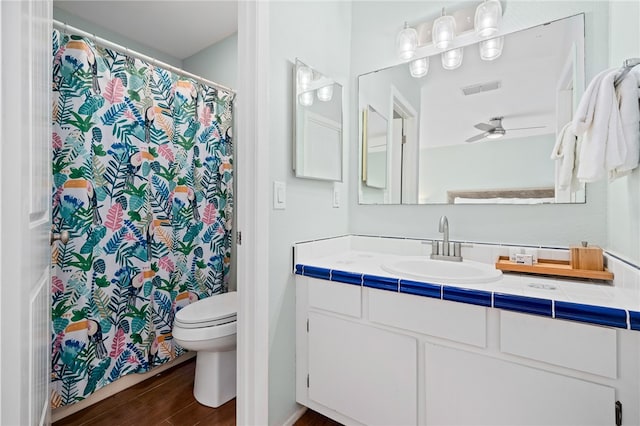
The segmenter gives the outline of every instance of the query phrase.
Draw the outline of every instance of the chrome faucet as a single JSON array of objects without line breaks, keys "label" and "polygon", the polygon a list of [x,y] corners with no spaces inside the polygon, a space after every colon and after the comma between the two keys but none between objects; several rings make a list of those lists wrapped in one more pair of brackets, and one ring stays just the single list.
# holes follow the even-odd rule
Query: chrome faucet
[{"label": "chrome faucet", "polygon": [[443,241],[433,240],[432,243],[432,248],[431,259],[439,260],[458,261],[462,261],[461,252],[461,242],[456,242],[450,243],[449,238],[449,226],[447,216],[441,216],[439,222],[438,231],[443,233]]},{"label": "chrome faucet", "polygon": [[443,234],[443,250],[442,255],[447,256],[449,255],[449,228],[447,216],[442,215],[439,221],[439,226],[438,231]]}]

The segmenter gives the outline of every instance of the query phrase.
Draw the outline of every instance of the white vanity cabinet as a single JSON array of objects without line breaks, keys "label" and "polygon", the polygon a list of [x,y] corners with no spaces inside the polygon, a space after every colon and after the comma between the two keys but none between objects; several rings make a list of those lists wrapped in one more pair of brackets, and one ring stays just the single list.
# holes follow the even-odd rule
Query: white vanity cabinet
[{"label": "white vanity cabinet", "polygon": [[622,425],[640,425],[640,332],[561,320],[427,297],[417,296],[297,275],[296,279],[297,315],[297,402],[347,425],[615,425],[616,401],[622,402]]}]

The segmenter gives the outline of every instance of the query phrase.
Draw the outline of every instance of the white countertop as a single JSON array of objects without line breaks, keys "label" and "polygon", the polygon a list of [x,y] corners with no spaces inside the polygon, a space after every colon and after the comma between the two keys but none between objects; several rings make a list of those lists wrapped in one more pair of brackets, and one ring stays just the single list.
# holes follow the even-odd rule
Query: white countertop
[{"label": "white countertop", "polygon": [[[563,301],[636,311],[640,311],[640,298],[637,292],[630,289],[618,288],[605,284],[594,282],[517,273],[505,272],[499,280],[491,283],[481,284],[450,284],[446,282],[429,282],[433,284],[439,284],[462,288],[488,291],[559,301]],[[310,259],[300,263],[306,265],[335,270],[386,277],[403,278],[415,281],[421,281],[412,278],[390,273],[382,269],[381,265],[403,259],[406,256],[363,251],[349,250],[327,256]]]}]

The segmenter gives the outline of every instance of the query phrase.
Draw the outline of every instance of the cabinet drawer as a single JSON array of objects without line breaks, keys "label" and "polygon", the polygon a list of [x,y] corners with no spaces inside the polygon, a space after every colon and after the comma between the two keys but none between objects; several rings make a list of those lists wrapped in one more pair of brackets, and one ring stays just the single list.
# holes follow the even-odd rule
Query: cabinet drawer
[{"label": "cabinet drawer", "polygon": [[480,347],[486,347],[486,308],[477,306],[416,296],[371,289],[367,289],[369,296],[369,319],[374,322],[420,333]]},{"label": "cabinet drawer", "polygon": [[308,300],[309,306],[315,308],[359,318],[361,317],[361,286],[339,283],[325,280],[311,279],[308,279]]},{"label": "cabinet drawer", "polygon": [[502,352],[602,376],[612,378],[617,378],[617,335],[614,329],[553,319],[502,311],[500,315],[500,348]]}]

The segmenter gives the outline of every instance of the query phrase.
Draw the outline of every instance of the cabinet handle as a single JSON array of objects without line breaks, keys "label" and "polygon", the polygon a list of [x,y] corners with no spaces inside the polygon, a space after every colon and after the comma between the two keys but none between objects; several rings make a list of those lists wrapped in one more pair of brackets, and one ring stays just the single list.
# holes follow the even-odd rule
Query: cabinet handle
[{"label": "cabinet handle", "polygon": [[620,401],[616,401],[615,404],[615,422],[616,426],[621,426],[622,424],[622,405]]}]

